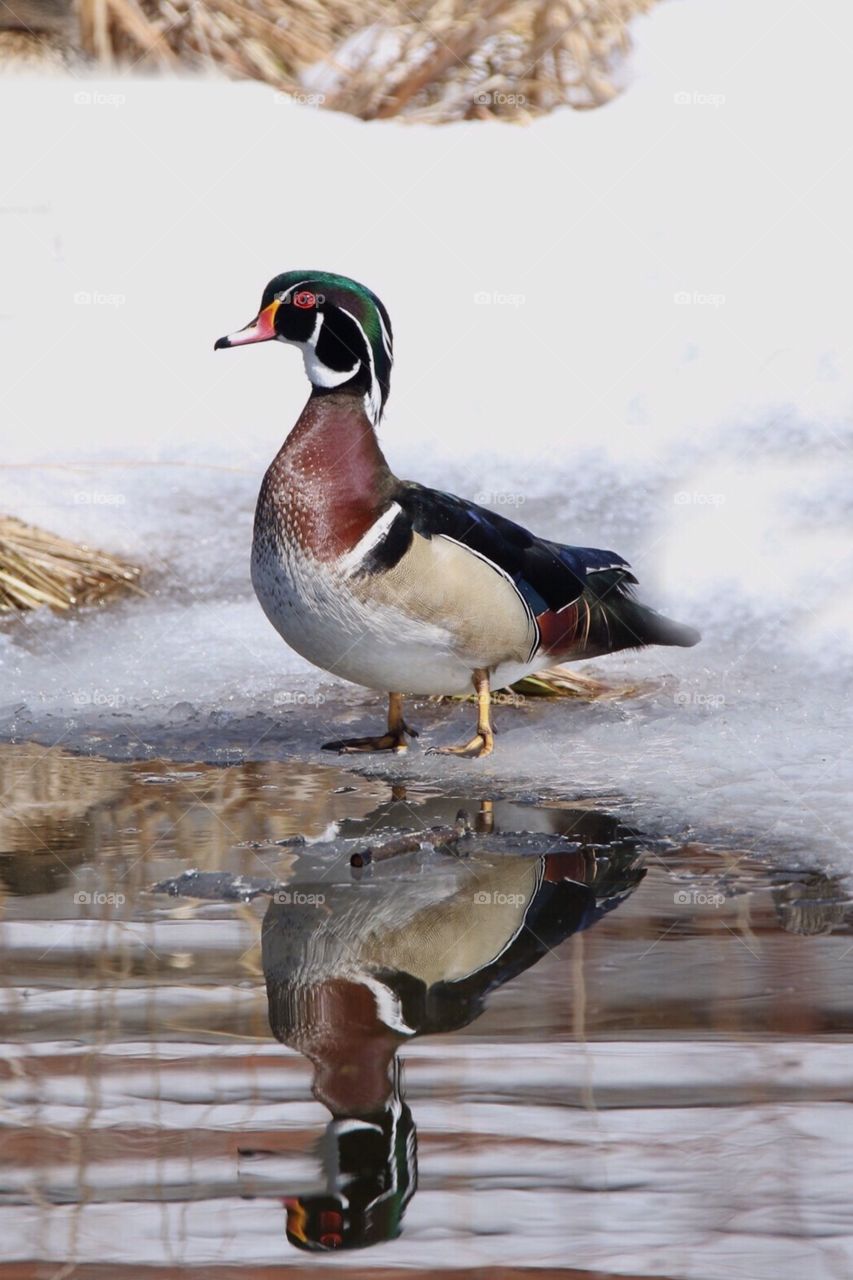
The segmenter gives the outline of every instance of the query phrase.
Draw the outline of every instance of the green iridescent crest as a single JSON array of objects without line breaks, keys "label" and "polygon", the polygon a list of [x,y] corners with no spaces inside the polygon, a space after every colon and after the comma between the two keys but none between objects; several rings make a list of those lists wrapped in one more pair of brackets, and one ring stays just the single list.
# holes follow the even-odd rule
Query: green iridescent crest
[{"label": "green iridescent crest", "polygon": [[374,422],[378,422],[388,398],[393,357],[393,340],[390,319],[382,302],[371,290],[351,278],[333,273],[308,269],[286,272],[272,279],[263,293],[261,312],[275,300],[282,304],[276,326],[284,341],[292,341],[303,347],[307,372],[316,388],[325,389],[351,384],[364,390],[368,410]]}]

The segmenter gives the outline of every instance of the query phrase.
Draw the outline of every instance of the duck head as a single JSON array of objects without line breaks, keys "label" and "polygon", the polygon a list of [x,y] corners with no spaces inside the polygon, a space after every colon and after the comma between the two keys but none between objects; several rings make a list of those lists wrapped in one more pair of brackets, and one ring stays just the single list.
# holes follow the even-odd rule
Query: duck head
[{"label": "duck head", "polygon": [[374,425],[379,421],[388,398],[393,351],[391,321],[383,304],[368,288],[347,277],[319,271],[300,270],[279,274],[266,285],[257,316],[244,328],[216,340],[214,350],[277,339],[300,348],[314,395],[344,389],[364,396],[366,410]]},{"label": "duck head", "polygon": [[[329,1124],[321,1144],[326,1186],[323,1191],[282,1198],[287,1213],[286,1236],[294,1247],[309,1252],[358,1249],[389,1241],[400,1235],[404,1212],[417,1187],[416,1134],[411,1112],[396,1088],[388,1107],[370,1116],[342,1117]],[[394,1078],[400,1077],[397,1063]]]}]

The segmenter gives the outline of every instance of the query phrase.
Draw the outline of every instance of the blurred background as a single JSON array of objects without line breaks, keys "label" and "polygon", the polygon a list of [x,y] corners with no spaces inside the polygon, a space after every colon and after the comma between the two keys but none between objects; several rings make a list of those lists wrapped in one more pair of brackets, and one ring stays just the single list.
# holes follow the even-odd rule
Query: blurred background
[{"label": "blurred background", "polygon": [[0,37],[0,55],[9,66],[19,60],[33,66],[122,68],[146,72],[192,71],[263,81],[296,98],[369,119],[403,117],[438,122],[499,116],[520,121],[562,105],[593,107],[609,101],[622,83],[631,19],[650,9],[655,0],[584,0],[492,0],[474,6],[448,2],[400,4],[371,0],[367,3],[266,0],[223,0],[220,4],[165,0],[19,0],[4,4],[0,24],[9,34]]}]

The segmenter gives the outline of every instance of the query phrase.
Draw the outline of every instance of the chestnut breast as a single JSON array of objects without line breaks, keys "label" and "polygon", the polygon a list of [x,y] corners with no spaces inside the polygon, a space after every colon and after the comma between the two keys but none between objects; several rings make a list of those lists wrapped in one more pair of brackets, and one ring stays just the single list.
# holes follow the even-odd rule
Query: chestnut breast
[{"label": "chestnut breast", "polygon": [[340,393],[312,396],[266,474],[260,492],[256,516],[256,539],[294,546],[321,562],[332,563],[351,550],[387,507],[395,483],[359,396]]}]

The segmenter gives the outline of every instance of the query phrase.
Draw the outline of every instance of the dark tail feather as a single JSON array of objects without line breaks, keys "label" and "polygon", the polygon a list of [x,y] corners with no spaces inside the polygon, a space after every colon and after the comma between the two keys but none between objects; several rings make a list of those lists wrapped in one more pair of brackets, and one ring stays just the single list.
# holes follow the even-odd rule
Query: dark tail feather
[{"label": "dark tail feather", "polygon": [[653,645],[691,647],[700,641],[700,633],[693,628],[677,622],[638,601],[631,592],[636,580],[632,576],[616,568],[589,573],[585,596],[590,608],[590,624],[586,656]]},{"label": "dark tail feather", "polygon": [[634,638],[627,640],[627,647],[653,645],[691,647],[699,642],[701,635],[695,628],[679,623],[627,596],[621,596],[616,599],[609,598],[605,607],[619,630]]}]

